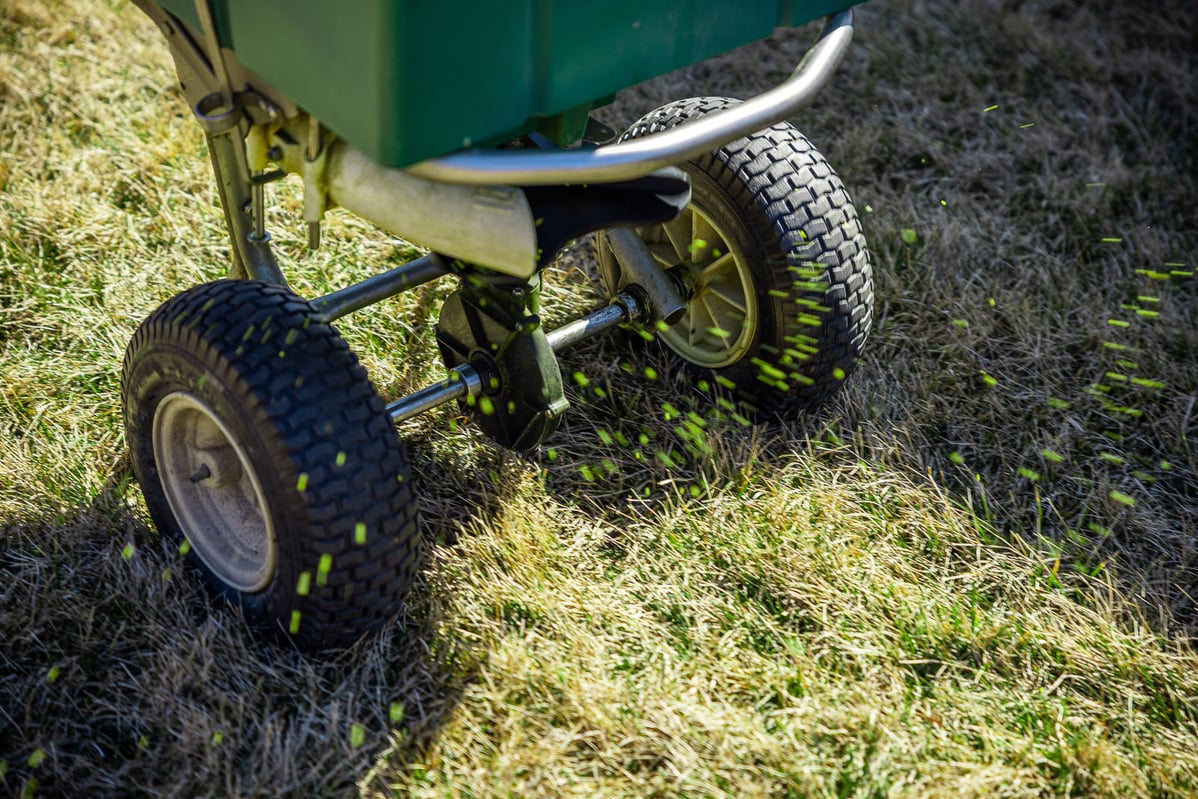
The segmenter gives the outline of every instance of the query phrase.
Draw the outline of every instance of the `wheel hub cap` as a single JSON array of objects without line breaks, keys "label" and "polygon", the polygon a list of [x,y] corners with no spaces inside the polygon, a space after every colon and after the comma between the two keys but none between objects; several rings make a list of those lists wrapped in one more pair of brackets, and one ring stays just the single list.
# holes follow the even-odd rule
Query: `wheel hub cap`
[{"label": "wheel hub cap", "polygon": [[693,203],[675,219],[662,225],[640,231],[660,265],[667,270],[685,270],[682,275],[687,288],[687,311],[680,321],[660,334],[667,345],[684,358],[697,365],[713,369],[729,366],[739,361],[751,348],[758,319],[758,309],[748,262],[740,246],[702,207]]},{"label": "wheel hub cap", "polygon": [[163,489],[171,509],[199,558],[219,579],[234,589],[248,594],[264,589],[270,582],[276,570],[276,540],[267,502],[249,458],[216,412],[200,398],[187,392],[175,392],[162,399],[154,413],[152,441],[155,459]]}]

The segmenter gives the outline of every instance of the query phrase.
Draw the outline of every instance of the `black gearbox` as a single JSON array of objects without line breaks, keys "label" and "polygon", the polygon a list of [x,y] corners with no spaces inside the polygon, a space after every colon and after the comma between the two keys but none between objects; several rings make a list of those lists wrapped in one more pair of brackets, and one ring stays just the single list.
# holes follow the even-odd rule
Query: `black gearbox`
[{"label": "black gearbox", "polygon": [[466,274],[461,288],[446,299],[437,326],[437,344],[448,369],[467,362],[482,376],[482,393],[468,400],[483,431],[502,446],[519,451],[533,450],[555,431],[568,405],[557,360],[535,312],[536,294],[526,282],[490,275]]}]

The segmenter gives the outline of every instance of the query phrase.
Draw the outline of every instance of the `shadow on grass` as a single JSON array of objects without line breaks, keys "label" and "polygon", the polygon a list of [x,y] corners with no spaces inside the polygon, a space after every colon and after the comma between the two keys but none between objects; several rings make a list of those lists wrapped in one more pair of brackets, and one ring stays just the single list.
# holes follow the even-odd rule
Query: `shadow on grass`
[{"label": "shadow on grass", "polygon": [[132,473],[125,455],[89,505],[56,514],[5,523],[0,538],[0,787],[14,795],[342,795],[371,780],[379,761],[400,761],[416,768],[451,713],[472,675],[473,661],[442,641],[440,601],[421,574],[397,620],[346,650],[307,656],[254,638],[235,609],[210,597],[176,552],[145,525],[131,506]]}]

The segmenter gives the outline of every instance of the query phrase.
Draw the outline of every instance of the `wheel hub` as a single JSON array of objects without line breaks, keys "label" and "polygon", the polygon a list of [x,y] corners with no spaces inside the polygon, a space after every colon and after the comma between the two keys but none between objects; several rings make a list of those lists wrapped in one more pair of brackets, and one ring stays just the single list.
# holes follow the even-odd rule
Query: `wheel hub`
[{"label": "wheel hub", "polygon": [[716,369],[737,363],[751,349],[758,322],[758,308],[748,259],[737,239],[704,208],[693,202],[679,217],[662,225],[640,231],[658,263],[672,275],[680,278],[681,290],[687,302],[686,312],[676,324],[661,332],[661,337],[668,346],[688,361],[707,368]]},{"label": "wheel hub", "polygon": [[188,392],[173,392],[157,405],[152,426],[152,442],[156,466],[168,503],[196,554],[219,579],[240,592],[251,593],[266,588],[275,574],[277,555],[275,532],[264,493],[249,458],[218,414],[200,398]]}]

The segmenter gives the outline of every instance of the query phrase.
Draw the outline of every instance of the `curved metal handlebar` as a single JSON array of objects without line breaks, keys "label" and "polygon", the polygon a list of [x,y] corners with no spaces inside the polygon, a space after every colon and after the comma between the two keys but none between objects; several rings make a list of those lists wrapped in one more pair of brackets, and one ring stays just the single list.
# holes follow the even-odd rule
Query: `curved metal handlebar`
[{"label": "curved metal handlebar", "polygon": [[614,182],[642,177],[662,167],[683,162],[787,118],[811,102],[839,64],[847,50],[853,34],[853,11],[849,9],[828,16],[818,39],[785,82],[742,103],[650,137],[594,148],[541,151],[517,150],[490,151],[468,150],[419,163],[406,169],[410,174],[434,181],[471,185],[545,185]]}]

